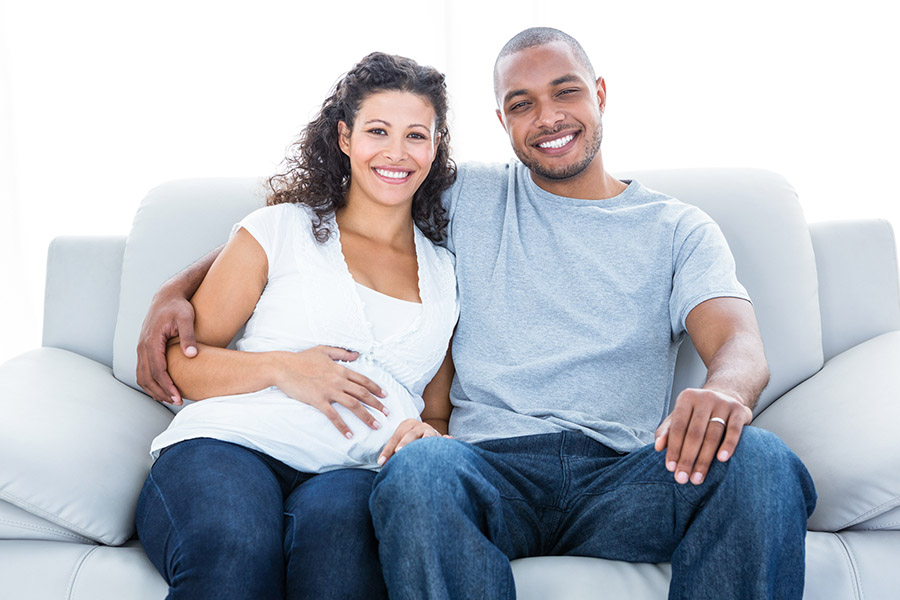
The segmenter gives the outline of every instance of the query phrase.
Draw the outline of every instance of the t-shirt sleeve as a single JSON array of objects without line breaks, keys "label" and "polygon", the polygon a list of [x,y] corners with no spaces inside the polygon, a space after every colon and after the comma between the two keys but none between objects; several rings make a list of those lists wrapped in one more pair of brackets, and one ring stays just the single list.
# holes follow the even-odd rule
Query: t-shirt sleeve
[{"label": "t-shirt sleeve", "polygon": [[670,314],[673,339],[680,337],[686,330],[686,320],[691,310],[704,301],[718,297],[734,297],[750,300],[745,289],[736,277],[734,258],[718,225],[702,212],[699,221],[687,227],[688,233],[680,238],[676,229],[674,249],[673,283],[670,301]]},{"label": "t-shirt sleeve", "polygon": [[286,214],[286,208],[291,205],[275,205],[261,208],[251,213],[233,226],[229,239],[233,237],[242,228],[252,235],[263,249],[267,257],[270,273],[272,273],[277,262],[278,254],[278,249],[281,245]]}]

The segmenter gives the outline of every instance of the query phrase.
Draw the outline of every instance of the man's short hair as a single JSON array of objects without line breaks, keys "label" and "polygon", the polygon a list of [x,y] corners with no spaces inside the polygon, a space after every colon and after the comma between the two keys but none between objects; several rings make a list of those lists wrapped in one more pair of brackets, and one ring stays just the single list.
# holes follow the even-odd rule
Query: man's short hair
[{"label": "man's short hair", "polygon": [[522,31],[509,40],[502,48],[496,59],[493,72],[494,92],[499,104],[499,81],[498,66],[501,59],[526,49],[555,42],[563,42],[570,47],[575,57],[587,71],[592,81],[597,79],[591,62],[584,49],[576,39],[560,30],[547,27],[534,27]]}]

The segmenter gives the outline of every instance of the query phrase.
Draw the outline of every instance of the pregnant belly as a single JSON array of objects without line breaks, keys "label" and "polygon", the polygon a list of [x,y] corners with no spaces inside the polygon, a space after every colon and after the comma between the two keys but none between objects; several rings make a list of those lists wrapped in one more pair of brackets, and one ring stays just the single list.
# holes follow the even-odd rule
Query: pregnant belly
[{"label": "pregnant belly", "polygon": [[387,394],[381,401],[389,410],[388,416],[369,407],[365,407],[382,426],[378,430],[372,429],[341,404],[332,404],[354,436],[347,439],[320,410],[290,397],[274,386],[254,393],[211,398],[194,403],[179,412],[166,431],[154,441],[153,452],[182,440],[200,437],[211,437],[257,449],[300,471],[321,472],[346,467],[377,469],[377,458],[385,444],[402,421],[409,418],[418,419],[423,405],[422,399],[408,391],[377,365],[361,363],[345,365],[365,375],[382,387]]}]

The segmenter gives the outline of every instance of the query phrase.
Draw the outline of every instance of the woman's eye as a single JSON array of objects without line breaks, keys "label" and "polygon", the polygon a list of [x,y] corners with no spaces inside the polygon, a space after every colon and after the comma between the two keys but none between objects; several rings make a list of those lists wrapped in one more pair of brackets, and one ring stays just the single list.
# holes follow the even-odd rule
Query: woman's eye
[{"label": "woman's eye", "polygon": [[386,135],[386,131],[380,128],[373,128],[367,131],[370,133],[377,135]]},{"label": "woman's eye", "polygon": [[414,139],[418,139],[423,140],[428,139],[423,134],[419,133],[410,133],[408,137],[410,137]]}]

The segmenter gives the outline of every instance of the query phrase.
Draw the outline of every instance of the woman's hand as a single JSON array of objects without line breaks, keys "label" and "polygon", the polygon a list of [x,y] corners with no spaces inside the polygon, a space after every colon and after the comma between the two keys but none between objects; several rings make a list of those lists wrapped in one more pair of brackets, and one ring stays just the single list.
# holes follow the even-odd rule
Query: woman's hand
[{"label": "woman's hand", "polygon": [[418,439],[428,437],[441,437],[451,438],[452,436],[446,434],[442,434],[430,424],[422,422],[416,419],[406,419],[400,423],[396,430],[383,449],[377,461],[379,465],[383,465],[391,456],[408,444]]},{"label": "woman's hand", "polygon": [[334,361],[352,361],[358,359],[358,353],[327,346],[319,346],[300,352],[272,352],[276,364],[275,385],[291,398],[315,407],[324,414],[345,437],[352,438],[352,433],[331,403],[338,403],[345,407],[372,429],[378,429],[382,426],[363,405],[368,405],[387,416],[390,411],[377,399],[386,395],[380,387],[368,378]]}]

